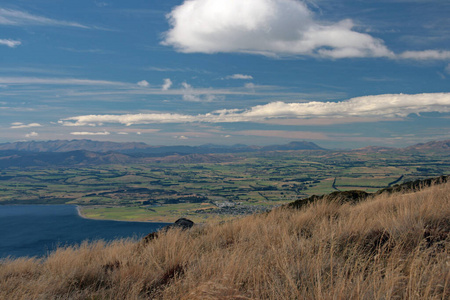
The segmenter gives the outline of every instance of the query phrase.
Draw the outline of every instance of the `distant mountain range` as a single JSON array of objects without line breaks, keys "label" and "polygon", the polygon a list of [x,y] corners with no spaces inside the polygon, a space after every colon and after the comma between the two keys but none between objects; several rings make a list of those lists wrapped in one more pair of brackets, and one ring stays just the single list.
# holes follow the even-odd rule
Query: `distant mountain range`
[{"label": "distant mountain range", "polygon": [[450,151],[450,140],[446,140],[442,141],[432,141],[425,143],[421,143],[410,146],[403,148],[382,147],[374,146],[370,146],[354,150],[354,151],[365,152],[377,152],[400,151],[404,152],[425,151]]},{"label": "distant mountain range", "polygon": [[82,165],[114,164],[122,164],[136,162],[138,161],[134,158],[124,154],[112,152],[106,153],[101,153],[82,150],[63,152],[33,152],[10,150],[0,150],[0,168],[17,167],[42,166],[59,166]]},{"label": "distant mountain range", "polygon": [[450,140],[447,140],[443,141],[433,141],[426,143],[422,143],[411,146],[405,148],[405,150],[409,151],[413,150],[417,151],[430,150],[439,150],[450,151]]},{"label": "distant mountain range", "polygon": [[260,146],[251,146],[243,145],[225,146],[210,144],[199,146],[151,146],[144,143],[123,143],[86,140],[57,140],[53,141],[41,141],[21,142],[0,144],[0,168],[39,166],[61,166],[84,165],[115,164],[124,164],[156,162],[203,163],[223,162],[235,159],[233,153],[265,151],[300,150],[326,150],[313,143],[309,142],[294,142],[284,145]]},{"label": "distant mountain range", "polygon": [[159,154],[157,155],[184,154],[227,153],[266,151],[295,150],[325,150],[312,142],[300,141],[294,142],[284,145],[258,146],[250,146],[239,144],[231,146],[209,144],[198,146],[151,146],[144,143],[140,143],[128,142],[124,143],[95,141],[89,140],[56,140],[54,141],[40,141],[20,142],[0,144],[0,150],[8,150],[32,152],[66,152],[82,150],[96,152],[115,152],[127,154]]},{"label": "distant mountain range", "polygon": [[54,140],[52,141],[41,141],[19,142],[0,144],[0,150],[9,150],[33,152],[66,152],[82,150],[97,152],[112,152],[135,151],[141,149],[145,149],[151,146],[144,143],[128,143],[108,142],[88,140]]},{"label": "distant mountain range", "polygon": [[[39,141],[10,143],[0,144],[0,168],[39,166],[65,166],[111,164],[124,164],[156,162],[187,163],[208,163],[232,161],[237,158],[235,154],[239,153],[258,152],[306,150],[311,151],[330,151],[310,142],[301,141],[288,143],[284,145],[256,146],[239,145],[225,146],[209,144],[200,146],[150,146],[144,143],[128,143],[106,142],[87,140],[59,140],[55,141]],[[392,148],[371,146],[350,151],[363,152],[418,152],[433,151],[446,152],[450,150],[450,140],[444,141],[434,141],[415,145],[404,148]]]}]

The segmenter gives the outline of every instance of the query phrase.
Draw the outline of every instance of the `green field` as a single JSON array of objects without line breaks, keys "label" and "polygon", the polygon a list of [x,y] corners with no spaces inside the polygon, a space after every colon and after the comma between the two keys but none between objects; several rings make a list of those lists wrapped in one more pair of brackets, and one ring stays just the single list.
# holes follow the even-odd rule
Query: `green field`
[{"label": "green field", "polygon": [[[394,183],[447,174],[450,169],[449,153],[423,153],[419,154],[393,153],[375,153],[332,151],[282,151],[278,152],[244,153],[237,154],[232,162],[218,163],[177,164],[173,163],[157,163],[134,165],[112,165],[47,168],[30,167],[25,169],[13,168],[0,170],[0,204],[79,204],[85,217],[103,219],[151,221],[171,221],[182,216],[189,217],[198,221],[215,219],[220,220],[253,212],[253,207],[270,208],[310,196],[324,194],[339,190],[357,189],[372,192]],[[232,208],[219,209],[225,204]]]}]

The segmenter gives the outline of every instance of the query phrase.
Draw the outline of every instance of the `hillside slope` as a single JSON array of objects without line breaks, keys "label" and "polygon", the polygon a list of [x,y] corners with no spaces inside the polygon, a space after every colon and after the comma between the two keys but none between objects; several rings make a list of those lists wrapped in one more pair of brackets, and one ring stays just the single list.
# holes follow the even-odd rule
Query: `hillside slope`
[{"label": "hillside slope", "polygon": [[1,262],[0,275],[0,299],[301,299],[448,299],[450,295],[450,267],[448,258],[450,253],[450,184],[446,183],[422,189],[413,193],[385,193],[356,204],[319,201],[299,209],[278,209],[266,214],[255,215],[230,222],[195,227],[189,231],[170,230],[149,243],[128,241],[86,243],[76,248],[61,248],[44,260],[22,259]]}]

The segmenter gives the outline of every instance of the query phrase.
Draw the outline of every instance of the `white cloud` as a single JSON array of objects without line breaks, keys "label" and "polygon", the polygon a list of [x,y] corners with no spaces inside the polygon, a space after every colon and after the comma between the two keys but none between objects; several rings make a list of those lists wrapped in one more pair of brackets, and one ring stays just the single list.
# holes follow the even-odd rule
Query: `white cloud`
[{"label": "white cloud", "polygon": [[69,133],[72,135],[81,136],[94,136],[101,135],[99,136],[106,135],[110,135],[110,133],[106,131],[104,132],[73,132]]},{"label": "white cloud", "polygon": [[[38,91],[42,97],[45,93],[50,97],[55,97],[57,90],[59,92],[58,96],[78,97],[81,99],[96,99],[100,101],[107,101],[115,97],[122,100],[129,95],[186,95],[185,100],[193,99],[192,101],[202,102],[221,101],[225,99],[227,95],[236,95],[240,96],[252,94],[256,94],[266,96],[295,96],[299,98],[306,96],[315,98],[322,97],[335,96],[336,92],[332,94],[323,92],[312,94],[286,92],[282,90],[280,86],[257,85],[250,89],[245,89],[241,87],[214,88],[210,87],[204,88],[195,88],[188,84],[187,86],[182,85],[176,88],[173,85],[168,91],[162,90],[161,86],[150,86],[146,88],[141,88],[137,86],[136,82],[125,82],[102,80],[72,78],[62,77],[14,76],[0,76],[0,93],[6,96],[6,92],[19,94],[29,97],[34,97]],[[63,86],[62,89],[49,89],[47,85]],[[39,88],[32,92],[27,88],[22,88],[22,86],[30,86]],[[0,68],[0,72],[7,73],[14,72],[9,69]],[[1,87],[8,87],[8,91],[3,91]],[[26,68],[23,72],[27,72]]]},{"label": "white cloud", "polygon": [[26,138],[36,137],[40,135],[36,132],[32,132],[30,133],[25,135]]},{"label": "white cloud", "polygon": [[137,84],[138,86],[143,87],[148,87],[150,84],[145,80],[141,80],[143,81],[139,81]]},{"label": "white cloud", "polygon": [[406,51],[399,55],[397,56],[400,58],[406,59],[423,60],[450,60],[450,51],[436,50],[426,50],[422,51]]},{"label": "white cloud", "polygon": [[41,127],[42,125],[38,123],[34,123],[26,124],[19,122],[15,122],[10,124],[13,125],[9,128],[15,129],[24,128]]},{"label": "white cloud", "polygon": [[286,138],[293,139],[303,139],[318,140],[322,140],[327,139],[327,136],[323,133],[318,132],[296,131],[269,130],[245,130],[241,131],[232,132],[236,135],[243,135],[248,136],[248,135],[268,137]]},{"label": "white cloud", "polygon": [[[354,31],[354,22],[349,18],[336,23],[317,20],[313,11],[309,10],[304,2],[295,0],[186,0],[180,5],[175,7],[167,16],[171,28],[165,35],[163,45],[172,46],[178,51],[186,53],[205,53],[232,52],[249,53],[270,56],[299,55],[315,56],[335,59],[357,57],[386,57],[394,59],[433,60],[450,60],[450,51],[442,50],[407,51],[396,55],[386,47],[383,40],[374,37],[366,33]],[[244,77],[249,75],[236,74],[225,78],[230,79],[252,79]]]},{"label": "white cloud", "polygon": [[100,2],[96,1],[94,2],[97,7],[105,7],[109,5],[107,2]]},{"label": "white cloud", "polygon": [[236,79],[249,80],[253,79],[253,76],[249,75],[239,74],[232,74],[234,75],[227,76],[226,79]]},{"label": "white cloud", "polygon": [[117,123],[126,125],[162,123],[181,123],[204,122],[210,123],[253,122],[260,122],[266,120],[288,118],[294,119],[360,117],[373,117],[390,118],[405,117],[411,114],[418,114],[424,112],[450,112],[450,93],[430,93],[426,94],[390,94],[358,97],[338,102],[323,102],[313,101],[305,103],[294,103],[276,102],[255,106],[245,110],[235,109],[223,109],[204,114],[192,115],[165,113],[139,114],[111,115],[83,115],[60,120],[59,123],[66,126],[84,126],[92,124]]},{"label": "white cloud", "polygon": [[253,83],[247,83],[243,86],[248,89],[253,90],[255,89],[255,84]]},{"label": "white cloud", "polygon": [[165,91],[169,90],[173,83],[172,82],[170,78],[166,78],[165,80],[164,78],[164,82],[162,86],[162,90]]},{"label": "white cloud", "polygon": [[76,49],[72,48],[60,47],[59,49],[71,52],[78,53],[93,53],[102,54],[109,53],[109,52],[104,50],[98,49]]},{"label": "white cloud", "polygon": [[183,81],[182,86],[185,91],[183,95],[183,99],[184,101],[199,102],[201,101],[199,97],[195,94],[191,85]]},{"label": "white cloud", "polygon": [[21,43],[21,42],[16,40],[6,39],[0,39],[0,45],[4,45],[10,47],[10,48],[14,48],[22,44]]},{"label": "white cloud", "polygon": [[192,86],[186,82],[184,82],[181,84],[184,89],[192,89]]},{"label": "white cloud", "polygon": [[0,72],[8,74],[14,73],[18,73],[22,74],[27,73],[27,74],[32,73],[41,74],[64,75],[68,74],[68,73],[59,69],[51,69],[47,68],[31,67],[15,66],[13,67],[2,67],[0,68]]},{"label": "white cloud", "polygon": [[210,74],[211,72],[206,70],[200,69],[189,68],[187,67],[179,68],[159,67],[152,66],[144,68],[144,70],[147,70],[159,72],[187,72],[205,74]]},{"label": "white cloud", "polygon": [[194,71],[188,68],[164,68],[151,66],[144,69],[153,71],[162,72],[183,72]]},{"label": "white cloud", "polygon": [[185,82],[182,83],[183,91],[183,99],[184,101],[195,102],[211,102],[219,99],[222,98],[211,93],[207,93],[199,91],[197,91],[189,84]]},{"label": "white cloud", "polygon": [[190,139],[189,138],[183,135],[179,136],[174,136],[175,139],[184,140]]},{"label": "white cloud", "polygon": [[188,0],[174,8],[167,16],[171,28],[165,35],[164,45],[175,47],[178,51],[188,53],[198,52],[202,53],[235,52],[269,55],[315,55],[332,58],[359,57],[393,57],[393,53],[387,49],[382,40],[373,37],[368,34],[353,31],[354,23],[350,20],[344,20],[335,24],[316,21],[313,14],[303,2],[292,0]]},{"label": "white cloud", "polygon": [[119,82],[108,81],[102,80],[78,79],[74,78],[48,78],[26,77],[0,77],[0,84],[19,85],[33,84],[50,85],[109,85],[122,86],[126,84]]},{"label": "white cloud", "polygon": [[46,26],[64,26],[82,28],[87,29],[90,27],[74,22],[56,20],[40,16],[35,15],[25,12],[17,10],[7,9],[0,8],[0,24],[4,25],[15,26],[33,25]]}]

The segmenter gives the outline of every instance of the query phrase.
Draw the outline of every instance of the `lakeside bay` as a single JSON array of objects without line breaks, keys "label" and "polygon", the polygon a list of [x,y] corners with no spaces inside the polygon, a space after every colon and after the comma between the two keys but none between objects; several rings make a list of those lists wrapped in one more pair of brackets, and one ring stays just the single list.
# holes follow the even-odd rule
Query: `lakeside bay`
[{"label": "lakeside bay", "polygon": [[92,241],[101,239],[108,241],[120,238],[139,238],[168,224],[165,223],[135,222],[93,220],[82,218],[78,213],[76,205],[2,205],[0,209],[0,258],[28,256],[44,256],[55,249],[59,246],[72,245],[79,244],[86,240]]}]

